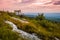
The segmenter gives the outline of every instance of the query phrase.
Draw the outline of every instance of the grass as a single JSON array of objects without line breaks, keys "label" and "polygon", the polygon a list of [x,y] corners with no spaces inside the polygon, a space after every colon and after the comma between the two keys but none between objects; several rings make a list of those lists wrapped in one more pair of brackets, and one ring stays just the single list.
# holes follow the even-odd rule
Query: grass
[{"label": "grass", "polygon": [[4,22],[8,19],[9,21],[10,17],[6,12],[2,12],[0,15],[0,40],[26,40],[26,39],[20,36],[19,35],[17,32],[13,32],[12,29],[12,27],[8,24],[7,24]]},{"label": "grass", "polygon": [[[21,17],[15,15],[15,16],[10,16],[10,15],[8,15],[6,12],[5,14],[2,14],[3,18],[2,20],[8,20],[14,23],[15,25],[17,25],[18,28],[24,31],[25,31],[32,34],[32,33],[35,33],[40,38],[44,40],[55,40],[55,37],[60,38],[60,31],[59,30],[60,30],[60,23],[56,23],[49,21],[45,19],[42,16],[40,17],[39,15],[38,18],[32,18],[32,19],[28,17],[22,17],[22,18]],[[27,19],[29,23],[22,23],[19,20],[16,20],[10,17],[15,17],[20,19]],[[11,30],[12,28],[9,27],[5,27],[5,28],[3,27],[5,29],[7,28]],[[23,37],[22,40],[23,40]],[[41,18],[41,19],[40,19]],[[6,25],[7,26],[7,25]],[[21,39],[21,38],[20,39]]]}]

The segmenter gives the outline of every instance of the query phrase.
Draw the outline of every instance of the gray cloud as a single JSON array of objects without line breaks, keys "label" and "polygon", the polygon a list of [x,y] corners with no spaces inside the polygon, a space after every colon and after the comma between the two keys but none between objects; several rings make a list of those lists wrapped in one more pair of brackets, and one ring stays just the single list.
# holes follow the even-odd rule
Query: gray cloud
[{"label": "gray cloud", "polygon": [[60,1],[55,1],[57,2],[53,3],[55,5],[60,5]]}]

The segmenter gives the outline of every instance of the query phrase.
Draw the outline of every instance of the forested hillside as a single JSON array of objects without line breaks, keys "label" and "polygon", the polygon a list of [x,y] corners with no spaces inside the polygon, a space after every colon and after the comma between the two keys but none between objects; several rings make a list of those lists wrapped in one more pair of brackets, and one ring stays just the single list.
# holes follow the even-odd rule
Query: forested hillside
[{"label": "forested hillside", "polygon": [[[53,22],[49,20],[47,20],[44,16],[44,14],[41,14],[35,17],[36,18],[32,18],[22,15],[18,15],[20,16],[15,15],[15,13],[10,12],[0,11],[0,39],[3,40],[31,40],[29,39],[28,38],[27,36],[27,39],[24,37],[21,36],[21,34],[20,36],[18,32],[12,31],[13,27],[12,29],[11,25],[8,24],[4,22],[7,21],[9,21],[13,23],[17,26],[17,28],[26,32],[30,34],[32,34],[36,35],[39,39],[46,40],[60,40],[60,23],[58,22]],[[34,38],[34,40],[35,40],[35,39]]]}]

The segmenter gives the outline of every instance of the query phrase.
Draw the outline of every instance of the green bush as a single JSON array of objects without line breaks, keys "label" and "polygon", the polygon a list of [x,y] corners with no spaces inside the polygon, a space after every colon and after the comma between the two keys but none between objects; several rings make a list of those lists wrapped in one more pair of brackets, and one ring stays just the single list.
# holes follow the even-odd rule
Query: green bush
[{"label": "green bush", "polygon": [[45,18],[43,12],[42,14],[37,14],[39,15],[35,18],[38,20],[44,20]]}]

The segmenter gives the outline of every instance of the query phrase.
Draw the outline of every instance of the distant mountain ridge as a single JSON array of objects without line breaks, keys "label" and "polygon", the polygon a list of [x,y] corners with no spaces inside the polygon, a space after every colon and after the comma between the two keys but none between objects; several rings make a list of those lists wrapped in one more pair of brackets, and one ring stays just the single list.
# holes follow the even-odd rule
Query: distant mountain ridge
[{"label": "distant mountain ridge", "polygon": [[[44,15],[46,18],[46,19],[54,21],[60,22],[60,13],[44,13]],[[29,17],[35,17],[39,14],[37,13],[25,13],[27,14],[23,14]]]}]

